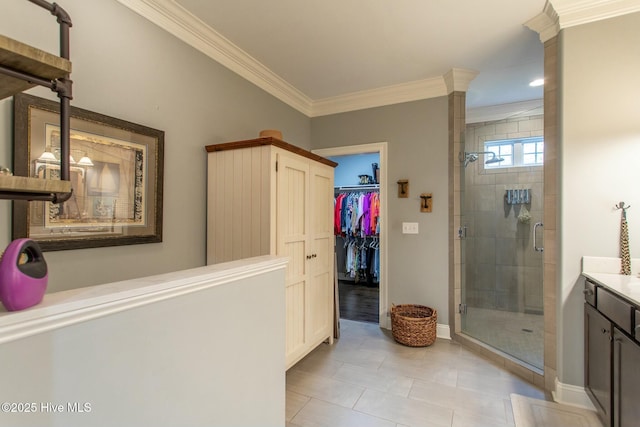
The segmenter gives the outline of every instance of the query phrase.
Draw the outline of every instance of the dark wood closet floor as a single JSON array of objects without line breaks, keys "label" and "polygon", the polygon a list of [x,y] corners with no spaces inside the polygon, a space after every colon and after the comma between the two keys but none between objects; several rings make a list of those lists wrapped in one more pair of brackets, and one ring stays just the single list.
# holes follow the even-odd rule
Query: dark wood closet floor
[{"label": "dark wood closet floor", "polygon": [[350,281],[338,280],[339,294],[340,317],[344,319],[375,323],[379,323],[379,287],[376,285],[369,285],[362,283],[355,283]]}]

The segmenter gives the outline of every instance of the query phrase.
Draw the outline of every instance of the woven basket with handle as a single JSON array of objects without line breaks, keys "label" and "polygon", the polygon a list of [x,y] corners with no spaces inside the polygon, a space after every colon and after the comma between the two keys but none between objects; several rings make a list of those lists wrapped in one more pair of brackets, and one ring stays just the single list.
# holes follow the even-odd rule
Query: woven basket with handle
[{"label": "woven basket with handle", "polygon": [[392,329],[392,334],[395,340],[402,344],[413,347],[418,347],[429,346],[435,342],[437,325],[437,314],[436,310],[422,305],[405,304],[399,305],[392,305],[391,313]]}]

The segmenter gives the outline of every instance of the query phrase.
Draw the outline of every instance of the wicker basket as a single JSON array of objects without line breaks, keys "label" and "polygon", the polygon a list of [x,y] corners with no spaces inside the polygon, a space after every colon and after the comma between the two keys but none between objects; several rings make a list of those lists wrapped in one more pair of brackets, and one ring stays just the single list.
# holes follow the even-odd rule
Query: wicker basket
[{"label": "wicker basket", "polygon": [[422,305],[405,304],[401,305],[392,305],[391,313],[392,329],[392,333],[395,340],[402,344],[413,347],[420,347],[432,345],[436,338],[437,314],[436,310]]}]

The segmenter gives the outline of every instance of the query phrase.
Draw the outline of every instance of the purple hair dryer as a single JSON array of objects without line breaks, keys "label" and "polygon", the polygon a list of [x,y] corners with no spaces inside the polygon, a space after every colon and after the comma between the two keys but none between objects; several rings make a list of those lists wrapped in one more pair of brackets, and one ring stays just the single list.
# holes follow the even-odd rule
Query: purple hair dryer
[{"label": "purple hair dryer", "polygon": [[39,245],[32,239],[17,239],[10,243],[0,260],[0,299],[7,310],[12,311],[21,310],[35,305],[41,302],[46,290],[48,278],[46,263]]}]

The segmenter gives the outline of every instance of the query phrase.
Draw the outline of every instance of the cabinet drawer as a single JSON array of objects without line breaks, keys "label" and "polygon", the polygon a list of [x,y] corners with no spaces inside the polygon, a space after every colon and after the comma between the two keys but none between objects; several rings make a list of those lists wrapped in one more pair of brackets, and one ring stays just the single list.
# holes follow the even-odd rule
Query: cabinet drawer
[{"label": "cabinet drawer", "polygon": [[630,305],[613,294],[597,286],[596,293],[597,309],[606,316],[613,322],[618,325],[620,329],[630,334],[634,333],[632,326],[632,313],[635,309]]},{"label": "cabinet drawer", "polygon": [[640,342],[640,312],[639,310],[635,310],[635,319],[634,332],[634,336],[638,342],[639,340]]},{"label": "cabinet drawer", "polygon": [[585,283],[583,292],[585,296],[585,301],[591,305],[595,307],[596,305],[596,285],[588,280],[586,280]]}]

